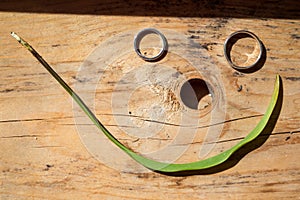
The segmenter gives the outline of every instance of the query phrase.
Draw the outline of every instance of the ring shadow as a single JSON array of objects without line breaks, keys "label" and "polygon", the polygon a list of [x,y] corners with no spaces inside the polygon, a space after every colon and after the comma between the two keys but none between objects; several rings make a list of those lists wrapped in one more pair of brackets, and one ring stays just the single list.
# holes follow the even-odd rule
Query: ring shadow
[{"label": "ring shadow", "polygon": [[[266,62],[267,52],[266,54],[266,49],[262,41],[258,41],[261,43],[262,47],[262,53],[260,58],[254,66],[247,68],[233,68],[236,70],[243,73],[253,73],[261,69],[265,63]],[[253,37],[247,34],[239,33],[241,34],[234,35],[228,42],[227,49],[226,47],[225,53],[229,56],[227,57],[231,60],[230,55],[233,45],[239,40],[243,38],[253,38]]]},{"label": "ring shadow", "polygon": [[[152,63],[158,62],[162,60],[167,55],[168,51],[168,46],[167,49],[163,50],[163,52],[159,55],[160,56],[154,59],[150,59],[152,58],[148,59],[150,58],[141,58],[143,59],[147,62]],[[139,50],[141,54],[142,54],[140,50],[138,48],[138,52]]]},{"label": "ring shadow", "polygon": [[206,169],[188,171],[174,172],[157,172],[164,175],[181,177],[195,175],[204,175],[215,174],[226,170],[233,167],[238,164],[240,160],[246,156],[247,154],[263,145],[272,133],[273,130],[279,117],[282,106],[283,100],[283,91],[282,80],[280,77],[279,81],[280,81],[279,95],[278,100],[267,124],[263,131],[261,132],[257,138],[243,146],[243,147],[239,149],[235,152],[224,162],[216,166]]}]

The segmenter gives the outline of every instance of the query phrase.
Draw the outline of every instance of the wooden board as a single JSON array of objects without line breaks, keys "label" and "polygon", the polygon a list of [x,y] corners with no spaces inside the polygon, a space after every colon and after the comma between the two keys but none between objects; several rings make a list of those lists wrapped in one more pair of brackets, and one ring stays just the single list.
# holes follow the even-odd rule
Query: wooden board
[{"label": "wooden board", "polygon": [[[205,13],[204,17],[194,15],[185,17],[181,12],[177,18],[175,12],[159,16],[155,12],[146,16],[139,14],[130,14],[75,12],[53,12],[41,9],[21,10],[10,8],[13,3],[2,3],[7,9],[0,13],[0,43],[1,47],[0,68],[0,100],[1,104],[0,121],[0,195],[1,199],[164,199],[299,199],[300,179],[300,164],[298,160],[300,151],[300,69],[299,65],[300,59],[300,22],[294,10],[288,17],[289,12],[282,7],[286,17],[268,13],[262,18],[261,10],[253,15],[223,17],[215,13],[214,17],[209,17],[210,12]],[[111,166],[92,155],[81,140],[77,112],[72,104],[72,100],[68,95],[35,59],[10,36],[10,31],[16,32],[34,46],[39,52],[72,87],[80,85],[79,75],[83,63],[89,54],[104,41],[126,31],[141,29],[151,27],[176,31],[190,40],[201,45],[207,51],[219,73],[219,80],[224,88],[226,99],[226,113],[224,125],[213,154],[220,152],[241,140],[257,123],[266,109],[271,96],[276,74],[281,74],[283,85],[283,100],[282,109],[276,125],[272,133],[263,135],[254,145],[261,146],[249,152],[245,151],[236,156],[228,167],[205,174],[200,173],[192,176],[169,176],[149,171],[135,172],[130,167],[126,169],[120,162],[121,167]],[[165,145],[175,136],[172,131],[176,131],[178,127],[166,124],[170,122],[181,125],[177,118],[168,118],[163,124],[163,131],[153,137],[138,140],[121,129],[110,106],[110,100],[115,84],[123,74],[118,71],[110,77],[100,81],[95,92],[95,99],[105,98],[94,103],[97,115],[119,140],[139,152],[155,150]],[[230,33],[242,29],[248,29],[257,35],[266,46],[266,59],[262,68],[251,74],[239,73],[230,67],[224,56],[223,43]],[[123,117],[135,120],[136,125],[143,123],[158,123],[151,120],[151,116],[140,116],[139,107],[159,103],[169,109],[170,115],[180,111],[184,106],[180,99],[162,98],[167,92],[158,88],[151,98],[145,98],[141,95],[144,91],[136,91],[135,98],[130,103],[130,112]],[[198,156],[207,129],[201,129],[177,162],[196,161]],[[123,68],[134,59],[139,60],[133,52],[133,58],[122,58],[118,66]],[[169,106],[173,101],[179,105],[177,110]],[[182,62],[170,61],[170,65],[178,65],[178,70]],[[171,53],[165,58],[172,59]],[[107,156],[114,158],[109,152]],[[107,69],[106,74],[112,73]]]}]

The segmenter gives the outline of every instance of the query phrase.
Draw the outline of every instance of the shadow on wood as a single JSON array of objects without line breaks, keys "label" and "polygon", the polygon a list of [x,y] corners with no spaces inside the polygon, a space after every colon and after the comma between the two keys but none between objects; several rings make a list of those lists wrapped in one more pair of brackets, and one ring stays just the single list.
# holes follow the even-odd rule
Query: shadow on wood
[{"label": "shadow on wood", "polygon": [[265,0],[254,1],[246,0],[233,0],[229,1],[223,0],[175,0],[165,1],[161,0],[155,1],[148,0],[144,1],[136,0],[125,1],[121,0],[100,0],[88,0],[84,1],[80,0],[69,1],[65,0],[39,1],[31,0],[27,0],[21,1],[14,0],[10,1],[0,1],[0,11],[15,12],[50,13],[80,14],[99,15],[111,15],[134,16],[159,16],[182,17],[204,17],[237,18],[270,18],[293,19],[300,19],[300,1],[296,0],[269,1]]}]

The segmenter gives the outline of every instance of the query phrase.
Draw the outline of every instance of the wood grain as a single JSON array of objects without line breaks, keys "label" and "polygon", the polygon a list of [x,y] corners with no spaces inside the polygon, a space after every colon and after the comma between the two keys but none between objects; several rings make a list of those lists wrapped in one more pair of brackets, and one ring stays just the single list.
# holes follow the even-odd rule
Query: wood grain
[{"label": "wood grain", "polygon": [[[0,171],[0,199],[177,199],[299,199],[300,179],[300,165],[298,160],[300,151],[300,92],[299,88],[300,74],[299,64],[300,60],[300,21],[296,18],[289,19],[265,18],[187,18],[166,16],[162,17],[58,14],[9,12],[0,12],[0,43],[1,47],[0,68],[0,100],[1,104],[0,121],[0,144],[1,148]],[[38,62],[9,35],[10,31],[14,31],[30,42],[67,82],[73,87],[80,81],[76,77],[81,65],[87,56],[103,41],[121,32],[153,26],[159,29],[169,29],[177,31],[201,45],[205,48],[220,71],[226,94],[226,119],[218,147],[215,153],[233,145],[244,137],[257,123],[265,111],[271,95],[276,73],[280,74],[283,80],[284,97],[281,113],[275,128],[262,146],[247,154],[235,165],[225,170],[211,174],[176,177],[151,172],[137,173],[111,168],[91,155],[81,141],[76,128],[73,113],[72,100]],[[267,56],[264,66],[256,73],[246,74],[237,72],[230,67],[224,57],[223,43],[228,35],[240,29],[248,29],[255,33],[265,44]],[[135,140],[116,126],[111,108],[103,106],[100,102],[96,102],[96,114],[120,140],[135,150],[154,150],[160,145],[169,143],[165,135],[159,135],[154,138]],[[204,138],[199,133],[179,161],[192,161],[198,159],[197,154]],[[101,81],[101,88],[97,90],[96,96],[109,97],[113,91],[112,79],[118,79],[117,74],[109,79]],[[138,115],[135,111],[146,99],[132,101],[131,115]],[[146,116],[139,119],[137,123],[141,122],[149,120]],[[176,130],[176,127],[165,125],[168,130]],[[107,93],[101,93],[101,89],[106,88]],[[151,101],[160,101],[154,96]]]}]

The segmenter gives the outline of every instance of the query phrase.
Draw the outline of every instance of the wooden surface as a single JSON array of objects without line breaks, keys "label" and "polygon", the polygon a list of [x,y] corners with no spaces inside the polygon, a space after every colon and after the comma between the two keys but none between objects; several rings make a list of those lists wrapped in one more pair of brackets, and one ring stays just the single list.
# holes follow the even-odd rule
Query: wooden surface
[{"label": "wooden surface", "polygon": [[[0,199],[299,199],[300,181],[300,164],[299,160],[300,146],[300,39],[300,21],[296,14],[298,9],[290,10],[279,6],[286,15],[277,16],[273,12],[266,12],[264,19],[261,8],[255,7],[259,12],[222,18],[218,13],[212,18],[208,16],[210,12],[205,13],[205,17],[195,16],[183,17],[181,12],[177,18],[174,10],[161,17],[155,13],[148,17],[140,14],[131,14],[88,13],[83,6],[83,13],[73,12],[63,15],[63,11],[53,12],[58,6],[45,12],[38,6],[22,10],[16,5],[16,11],[10,2],[2,2],[0,17],[0,44],[1,48],[0,67],[0,147],[1,151],[0,166]],[[152,172],[135,173],[125,169],[121,170],[108,166],[91,155],[80,139],[74,118],[74,111],[71,98],[67,94],[36,60],[9,35],[10,31],[15,31],[32,44],[63,78],[73,87],[80,81],[76,77],[83,62],[92,51],[105,40],[125,31],[153,26],[159,29],[171,29],[182,34],[205,47],[219,70],[226,94],[226,119],[215,153],[231,146],[242,139],[257,123],[266,109],[271,96],[276,73],[281,75],[284,90],[282,109],[275,128],[271,134],[266,134],[261,146],[243,156],[232,166],[214,173],[198,174],[191,176],[169,176]],[[248,74],[238,73],[230,67],[224,57],[223,44],[228,35],[240,29],[248,29],[255,33],[265,44],[267,56],[264,66],[256,72]],[[169,141],[166,135],[159,135],[155,138],[136,140],[117,127],[110,106],[103,106],[100,100],[95,107],[97,115],[120,140],[137,151],[154,150]],[[180,162],[199,160],[197,152],[204,138],[199,135],[189,145],[189,149],[182,155]],[[117,73],[108,79],[103,79],[95,95],[98,99],[102,93],[106,99],[113,90],[113,80],[119,78]],[[134,99],[131,105],[131,115],[139,116],[138,105],[147,105],[147,99]],[[160,102],[159,93],[154,93],[153,99],[147,98],[151,102],[156,101],[167,106],[168,101]],[[148,116],[142,116],[136,124],[149,120]],[[181,101],[177,99],[179,106],[175,113],[183,106]],[[166,126],[170,130],[176,130],[176,127]],[[217,1],[217,10],[222,10],[220,6]],[[254,11],[252,6],[248,11]],[[170,133],[169,138],[175,137]],[[65,3],[61,5],[67,9]],[[104,7],[98,4],[99,9]],[[101,91],[106,89],[106,94]],[[97,10],[97,4],[93,9]],[[231,7],[235,6],[233,1]],[[147,9],[143,7],[146,14]]]}]

